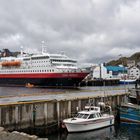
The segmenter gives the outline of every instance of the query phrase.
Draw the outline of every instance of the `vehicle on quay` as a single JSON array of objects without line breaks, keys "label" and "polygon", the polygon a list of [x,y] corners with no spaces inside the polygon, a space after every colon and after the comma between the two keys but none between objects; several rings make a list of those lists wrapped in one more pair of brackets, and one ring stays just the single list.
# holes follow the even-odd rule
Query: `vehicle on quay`
[{"label": "vehicle on quay", "polygon": [[92,130],[99,129],[105,127],[110,126],[114,124],[114,115],[112,115],[112,110],[110,106],[104,105],[104,106],[104,110],[101,111],[101,107],[102,109],[103,107],[95,106],[85,106],[85,110],[81,111],[78,112],[76,116],[72,118],[64,119],[63,122],[65,126],[66,127],[68,132],[79,132]]},{"label": "vehicle on quay", "polygon": [[80,83],[89,73],[86,69],[78,68],[77,61],[74,59],[72,59],[63,53],[57,54],[59,53],[53,54],[51,54],[45,51],[45,49],[42,49],[42,53],[36,54],[25,54],[22,50],[20,56],[15,57],[11,56],[7,57],[1,57],[0,60],[0,85],[3,86],[25,86],[32,85],[32,87],[37,86],[53,87],[58,88],[74,88],[78,87]]}]

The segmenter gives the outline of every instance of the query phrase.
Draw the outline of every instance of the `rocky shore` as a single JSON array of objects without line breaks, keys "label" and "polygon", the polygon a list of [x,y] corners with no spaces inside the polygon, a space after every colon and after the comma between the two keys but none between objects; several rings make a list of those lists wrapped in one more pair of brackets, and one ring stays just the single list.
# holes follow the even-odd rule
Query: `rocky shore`
[{"label": "rocky shore", "polygon": [[35,135],[31,135],[21,132],[15,131],[11,132],[5,131],[3,127],[0,127],[0,140],[49,140],[46,138],[39,138]]}]

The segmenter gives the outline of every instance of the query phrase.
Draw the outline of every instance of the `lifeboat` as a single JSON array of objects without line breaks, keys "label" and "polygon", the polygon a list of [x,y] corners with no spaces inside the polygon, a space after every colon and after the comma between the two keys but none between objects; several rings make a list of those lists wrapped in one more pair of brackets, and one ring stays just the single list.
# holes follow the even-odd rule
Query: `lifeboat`
[{"label": "lifeboat", "polygon": [[21,64],[21,62],[19,61],[4,61],[6,62],[2,62],[2,66],[6,67],[11,66],[20,66]]},{"label": "lifeboat", "polygon": [[34,87],[34,85],[30,83],[27,83],[25,86],[25,87],[30,88]]}]

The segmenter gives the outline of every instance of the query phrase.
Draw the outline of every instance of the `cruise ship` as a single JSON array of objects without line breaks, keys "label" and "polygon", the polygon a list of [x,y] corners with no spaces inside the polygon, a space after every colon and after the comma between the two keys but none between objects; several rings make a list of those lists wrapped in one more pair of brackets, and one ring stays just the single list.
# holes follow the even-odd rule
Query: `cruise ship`
[{"label": "cruise ship", "polygon": [[1,57],[0,60],[0,85],[3,86],[29,86],[27,85],[34,86],[52,87],[59,88],[74,88],[78,87],[81,81],[87,76],[89,72],[87,70],[78,68],[77,61],[68,57],[68,56],[63,53],[57,54],[51,54],[46,52],[42,50],[43,51],[39,54],[23,54],[22,50],[20,56],[16,57],[8,56],[10,57]]}]

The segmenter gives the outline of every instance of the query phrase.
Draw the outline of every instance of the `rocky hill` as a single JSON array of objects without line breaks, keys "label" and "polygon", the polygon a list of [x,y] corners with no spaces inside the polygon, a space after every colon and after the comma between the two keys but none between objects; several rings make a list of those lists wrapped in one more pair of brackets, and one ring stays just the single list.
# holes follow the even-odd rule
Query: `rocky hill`
[{"label": "rocky hill", "polygon": [[117,60],[113,60],[107,63],[106,64],[106,65],[110,65],[115,66],[120,65],[124,64],[122,65],[127,66],[127,61],[130,60],[135,60],[136,64],[138,62],[140,62],[140,52],[138,52],[134,54],[129,57],[122,57]]},{"label": "rocky hill", "polygon": [[7,57],[12,56],[16,56],[21,53],[19,52],[12,52],[8,49],[2,49],[4,50],[0,50],[0,57]]}]

